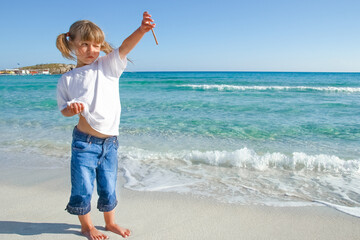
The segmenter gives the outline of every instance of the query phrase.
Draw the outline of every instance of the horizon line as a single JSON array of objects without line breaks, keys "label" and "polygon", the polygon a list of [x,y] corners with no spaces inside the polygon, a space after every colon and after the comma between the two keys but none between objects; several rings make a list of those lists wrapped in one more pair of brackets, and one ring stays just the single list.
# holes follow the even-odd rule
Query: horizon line
[{"label": "horizon line", "polygon": [[147,70],[133,71],[129,71],[125,70],[124,73],[138,73],[144,72],[142,73],[150,72],[148,73],[154,72],[152,73],[161,72],[215,72],[213,73],[220,72],[233,72],[256,73],[360,73],[360,71],[279,71],[259,70]]}]

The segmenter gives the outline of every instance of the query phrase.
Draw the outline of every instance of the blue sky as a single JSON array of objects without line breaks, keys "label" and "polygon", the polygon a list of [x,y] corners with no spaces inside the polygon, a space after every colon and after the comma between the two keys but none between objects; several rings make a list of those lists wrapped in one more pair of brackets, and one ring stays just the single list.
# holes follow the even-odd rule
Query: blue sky
[{"label": "blue sky", "polygon": [[115,46],[120,46],[123,40],[140,26],[143,11],[148,10],[157,24],[155,30],[159,43],[157,47],[151,33],[147,34],[133,51],[127,56],[135,63],[128,66],[128,71],[327,71],[360,72],[360,1],[350,0],[300,0],[247,0],[219,0],[143,1],[124,1],[120,0],[106,1],[29,1],[11,1],[3,0],[1,4],[0,25],[1,29],[0,60],[0,69],[16,67],[18,62],[22,66],[46,63],[71,63],[71,61],[64,59],[54,45],[58,34],[67,32],[72,23],[81,19],[89,19],[101,27],[106,35],[106,39]]}]

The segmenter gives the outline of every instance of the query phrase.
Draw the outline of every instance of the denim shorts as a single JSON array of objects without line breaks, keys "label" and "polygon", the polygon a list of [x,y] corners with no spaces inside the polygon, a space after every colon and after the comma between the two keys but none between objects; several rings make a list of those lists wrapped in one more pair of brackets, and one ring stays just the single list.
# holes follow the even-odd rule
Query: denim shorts
[{"label": "denim shorts", "polygon": [[71,193],[70,200],[66,208],[66,209],[70,214],[79,215],[84,215],[91,211],[91,198],[94,187],[94,181],[96,178],[97,186],[97,192],[99,196],[97,207],[99,211],[106,212],[113,210],[117,204],[116,193],[117,171],[118,167],[117,152],[119,144],[116,136],[103,139],[92,136],[81,132],[75,127],[73,131],[71,166]]}]

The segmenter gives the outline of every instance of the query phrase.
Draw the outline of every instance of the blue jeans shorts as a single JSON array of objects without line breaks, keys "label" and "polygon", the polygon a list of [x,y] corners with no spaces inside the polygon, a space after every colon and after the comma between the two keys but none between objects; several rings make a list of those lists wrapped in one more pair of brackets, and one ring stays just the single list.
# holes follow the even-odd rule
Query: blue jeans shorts
[{"label": "blue jeans shorts", "polygon": [[71,166],[71,193],[70,200],[66,208],[66,209],[70,214],[79,215],[84,215],[91,211],[91,198],[94,187],[94,181],[96,178],[97,186],[97,192],[99,196],[97,207],[99,211],[108,212],[114,209],[117,204],[116,193],[117,171],[118,167],[117,152],[119,144],[116,136],[103,139],[92,136],[81,132],[75,127],[73,131]]}]

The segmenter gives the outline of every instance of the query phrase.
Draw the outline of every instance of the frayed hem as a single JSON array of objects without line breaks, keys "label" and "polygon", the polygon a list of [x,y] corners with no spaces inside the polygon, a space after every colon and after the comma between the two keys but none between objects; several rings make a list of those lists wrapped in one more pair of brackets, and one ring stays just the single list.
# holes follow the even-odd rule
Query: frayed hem
[{"label": "frayed hem", "polygon": [[74,207],[67,205],[65,209],[67,212],[73,215],[84,215],[90,212],[91,208],[91,205],[88,205],[88,206],[84,208],[85,207]]},{"label": "frayed hem", "polygon": [[118,202],[117,200],[114,204],[110,205],[99,205],[99,203],[97,207],[100,212],[109,212],[111,211],[117,206]]}]

